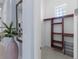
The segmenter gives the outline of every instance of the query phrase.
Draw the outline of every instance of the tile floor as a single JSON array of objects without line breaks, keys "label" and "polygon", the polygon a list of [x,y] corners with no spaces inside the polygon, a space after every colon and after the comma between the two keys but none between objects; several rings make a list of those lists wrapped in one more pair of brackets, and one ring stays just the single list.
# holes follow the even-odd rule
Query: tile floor
[{"label": "tile floor", "polygon": [[63,54],[63,53],[52,48],[42,48],[41,51],[42,49],[42,54],[41,59],[74,59],[71,57]]}]

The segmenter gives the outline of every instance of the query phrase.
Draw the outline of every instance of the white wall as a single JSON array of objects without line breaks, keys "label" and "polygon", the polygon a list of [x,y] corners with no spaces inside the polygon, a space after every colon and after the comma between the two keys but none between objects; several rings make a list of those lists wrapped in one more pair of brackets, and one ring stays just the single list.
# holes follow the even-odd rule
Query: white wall
[{"label": "white wall", "polygon": [[66,14],[70,14],[74,13],[74,9],[77,8],[77,0],[71,0],[73,1],[67,0],[62,0],[64,1],[60,0],[49,0],[51,1],[47,0],[44,0],[44,4],[45,10],[44,9],[45,13],[44,18],[48,18],[56,16],[55,15],[55,8],[60,5],[65,4],[66,4],[66,9],[65,7],[66,13]]},{"label": "white wall", "polygon": [[16,1],[14,0],[5,0],[3,6],[2,11],[3,9],[2,14],[2,20],[8,24],[10,24],[11,21],[15,22],[14,23],[14,27],[16,24]]},{"label": "white wall", "polygon": [[16,27],[16,0],[10,0],[11,4],[10,2],[11,7],[10,5],[11,11],[10,15],[11,13],[10,17],[11,15],[11,18],[10,20],[12,20],[14,24],[14,27]]},{"label": "white wall", "polygon": [[42,25],[42,47],[51,47],[51,42],[50,44],[51,40],[51,23],[50,25],[51,21],[45,21]]}]

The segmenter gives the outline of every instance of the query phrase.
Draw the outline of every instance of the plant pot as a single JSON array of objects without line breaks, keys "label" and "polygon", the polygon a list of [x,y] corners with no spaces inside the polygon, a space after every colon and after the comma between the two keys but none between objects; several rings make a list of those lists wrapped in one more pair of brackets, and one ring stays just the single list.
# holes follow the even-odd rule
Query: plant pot
[{"label": "plant pot", "polygon": [[17,44],[14,39],[15,38],[4,37],[1,41],[1,42],[5,48],[6,52],[5,57],[5,59],[18,59],[18,48]]}]

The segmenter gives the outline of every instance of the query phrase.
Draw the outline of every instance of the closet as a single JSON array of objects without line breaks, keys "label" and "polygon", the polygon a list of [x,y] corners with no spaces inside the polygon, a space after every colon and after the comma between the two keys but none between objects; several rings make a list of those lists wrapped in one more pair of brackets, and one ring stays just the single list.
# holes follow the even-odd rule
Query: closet
[{"label": "closet", "polygon": [[56,17],[45,19],[43,20],[46,21],[51,21],[51,34],[50,32],[51,36],[51,47],[54,48],[64,51],[64,54],[66,54],[70,56],[73,56],[73,43],[74,45],[73,41],[74,33],[73,28],[74,30],[74,26],[73,23],[74,25],[74,20],[73,16],[75,15],[71,14],[70,15],[66,15],[62,17]]}]

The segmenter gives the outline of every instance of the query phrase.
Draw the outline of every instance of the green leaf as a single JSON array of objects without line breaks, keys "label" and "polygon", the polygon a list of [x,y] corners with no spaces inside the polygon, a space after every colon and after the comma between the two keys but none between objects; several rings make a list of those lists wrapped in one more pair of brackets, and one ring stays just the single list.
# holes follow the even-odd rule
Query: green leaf
[{"label": "green leaf", "polygon": [[6,23],[2,22],[7,29],[9,29],[8,25]]},{"label": "green leaf", "polygon": [[9,28],[10,34],[12,31],[12,29],[13,23],[12,21]]},{"label": "green leaf", "polygon": [[6,37],[12,37],[18,35],[17,30],[16,32],[16,28],[12,28],[13,24],[13,22],[11,22],[9,26],[5,23],[3,21],[3,23],[6,28],[3,32],[4,32]]},{"label": "green leaf", "polygon": [[9,30],[4,30],[4,33],[9,33]]},{"label": "green leaf", "polygon": [[12,30],[13,22],[11,22],[10,26],[10,30],[11,28]]}]

